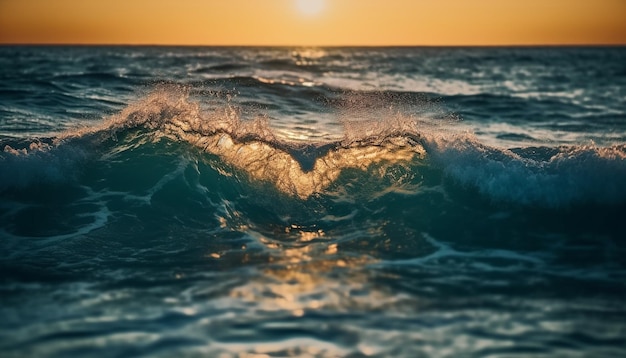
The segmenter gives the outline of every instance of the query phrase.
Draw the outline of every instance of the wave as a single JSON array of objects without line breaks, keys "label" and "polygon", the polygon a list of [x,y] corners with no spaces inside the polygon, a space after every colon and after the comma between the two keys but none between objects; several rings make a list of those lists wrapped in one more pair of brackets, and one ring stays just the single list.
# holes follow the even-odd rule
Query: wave
[{"label": "wave", "polygon": [[573,203],[596,203],[617,204],[626,202],[626,145],[617,145],[609,147],[598,147],[592,143],[578,146],[546,147],[535,147],[504,149],[482,145],[472,134],[465,134],[448,137],[430,137],[425,146],[433,163],[440,166],[446,175],[463,186],[472,188],[494,201],[509,202],[526,205],[538,205],[552,207],[557,207]]},{"label": "wave", "polygon": [[23,188],[42,183],[59,183],[75,179],[78,173],[76,164],[87,157],[88,152],[79,146],[68,146],[55,144],[52,139],[41,138],[35,141],[26,143],[22,141],[5,144],[4,153],[0,154],[0,170],[3,174],[0,178],[0,191],[12,188]]},{"label": "wave", "polygon": [[[626,202],[626,145],[599,147],[593,144],[564,147],[499,148],[481,144],[471,133],[457,132],[452,125],[431,122],[379,106],[370,94],[358,96],[355,101],[344,100],[338,115],[345,129],[340,140],[295,142],[280,138],[270,126],[270,120],[263,115],[243,121],[240,110],[230,102],[209,108],[191,99],[189,88],[165,84],[97,125],[71,130],[49,139],[40,139],[29,144],[4,141],[4,153],[0,154],[0,166],[4,174],[0,182],[0,192],[45,181],[76,180],[81,174],[76,165],[101,152],[103,143],[113,143],[113,151],[123,151],[130,146],[138,146],[163,139],[192,146],[211,156],[215,156],[232,170],[242,172],[253,181],[268,183],[284,194],[304,200],[316,195],[322,195],[348,170],[357,170],[368,175],[385,175],[387,167],[398,165],[409,166],[413,177],[422,178],[436,172],[428,181],[437,181],[436,177],[444,177],[444,184],[476,192],[493,202],[554,207],[578,203],[622,204]],[[133,142],[128,139],[116,140],[136,131],[143,140]],[[369,118],[362,116],[366,110],[375,114]],[[345,103],[357,103],[353,108]],[[368,170],[374,166],[380,170]]]}]

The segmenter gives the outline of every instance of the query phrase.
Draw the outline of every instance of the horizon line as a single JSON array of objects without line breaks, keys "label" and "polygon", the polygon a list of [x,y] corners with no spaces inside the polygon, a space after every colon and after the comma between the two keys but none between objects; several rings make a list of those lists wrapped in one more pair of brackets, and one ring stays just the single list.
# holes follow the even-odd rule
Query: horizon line
[{"label": "horizon line", "polygon": [[496,47],[511,48],[544,47],[625,47],[626,43],[564,43],[516,44],[442,44],[438,45],[412,44],[392,44],[386,45],[378,44],[370,45],[356,44],[334,45],[319,45],[287,44],[278,45],[264,44],[186,44],[154,43],[76,43],[70,42],[66,43],[28,42],[0,42],[0,46],[52,46],[101,47],[202,47],[225,48],[251,48],[255,47],[260,48],[446,48],[498,48]]}]

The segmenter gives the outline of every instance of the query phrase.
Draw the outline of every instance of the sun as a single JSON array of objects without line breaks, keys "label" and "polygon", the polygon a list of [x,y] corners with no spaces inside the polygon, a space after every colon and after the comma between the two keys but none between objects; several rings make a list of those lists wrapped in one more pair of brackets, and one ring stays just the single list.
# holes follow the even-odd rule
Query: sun
[{"label": "sun", "polygon": [[325,5],[325,0],[296,0],[296,5],[299,12],[304,15],[309,16],[313,16],[318,14],[324,9]]}]

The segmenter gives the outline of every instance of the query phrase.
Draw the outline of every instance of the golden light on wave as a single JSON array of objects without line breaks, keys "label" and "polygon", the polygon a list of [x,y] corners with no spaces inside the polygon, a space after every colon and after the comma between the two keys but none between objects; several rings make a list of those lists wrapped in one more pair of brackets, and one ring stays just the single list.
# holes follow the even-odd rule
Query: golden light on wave
[{"label": "golden light on wave", "polygon": [[[223,112],[201,113],[199,104],[189,101],[185,91],[164,87],[157,90],[142,100],[129,106],[101,126],[86,129],[94,133],[120,128],[142,127],[157,130],[156,137],[167,137],[190,143],[203,150],[219,157],[233,167],[246,173],[250,179],[272,184],[283,193],[304,199],[321,192],[337,180],[344,169],[359,169],[365,171],[372,165],[381,165],[379,172],[383,178],[387,166],[425,158],[426,151],[413,137],[393,133],[407,124],[400,118],[395,119],[399,124],[389,127],[384,123],[364,120],[344,123],[346,131],[342,142],[329,143],[334,146],[315,158],[310,168],[306,168],[287,150],[276,139],[265,117],[260,117],[250,121],[242,121],[231,107],[226,107]],[[75,135],[84,134],[81,130],[59,137],[59,141]],[[259,139],[250,139],[251,135]]]},{"label": "golden light on wave", "polygon": [[[339,249],[337,243],[328,243],[329,238],[320,230],[308,231],[294,224],[286,230],[297,238],[298,245],[277,245],[277,242],[262,235],[256,235],[260,243],[272,251],[271,264],[263,272],[264,279],[233,288],[230,294],[231,298],[245,302],[253,302],[265,311],[287,311],[297,318],[308,312],[330,307],[341,310],[382,305],[389,303],[390,299],[384,292],[372,291],[370,296],[353,296],[351,292],[361,292],[370,288],[361,268],[377,260],[365,256],[340,258],[335,256]],[[332,274],[338,270],[350,272],[350,281],[339,280]],[[317,242],[311,241],[316,238]]]},{"label": "golden light on wave", "polygon": [[300,13],[306,16],[312,16],[316,15],[320,13],[324,10],[325,6],[324,0],[296,0],[296,7]]}]

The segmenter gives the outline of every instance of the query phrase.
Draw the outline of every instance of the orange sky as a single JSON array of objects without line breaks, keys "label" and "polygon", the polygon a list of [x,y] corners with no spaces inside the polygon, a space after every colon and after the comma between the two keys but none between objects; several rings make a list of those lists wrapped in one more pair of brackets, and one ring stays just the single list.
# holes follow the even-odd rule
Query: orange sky
[{"label": "orange sky", "polygon": [[334,46],[349,45],[382,46],[403,45],[536,45],[565,44],[626,44],[626,0],[620,0],[377,0],[301,0],[325,2],[323,8],[318,14],[306,14],[298,10],[297,0],[15,0],[0,0],[0,43],[161,44],[198,45],[292,45],[299,46],[322,45]]}]

